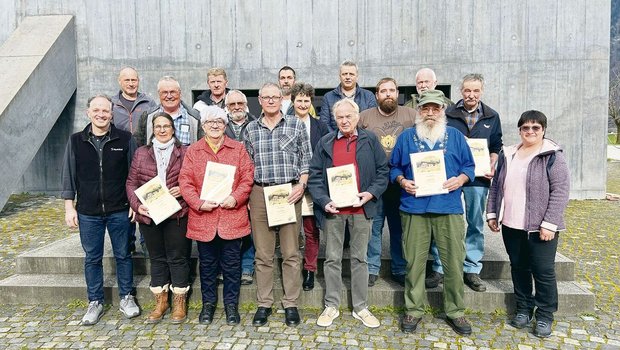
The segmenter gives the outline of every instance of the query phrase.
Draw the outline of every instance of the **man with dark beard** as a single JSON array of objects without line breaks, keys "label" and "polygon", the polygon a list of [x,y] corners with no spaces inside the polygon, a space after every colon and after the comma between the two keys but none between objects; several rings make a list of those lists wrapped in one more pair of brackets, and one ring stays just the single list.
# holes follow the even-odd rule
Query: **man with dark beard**
[{"label": "man with dark beard", "polygon": [[[367,255],[369,276],[368,285],[372,288],[378,278],[381,265],[382,237],[381,238],[386,216],[387,218],[390,235],[391,276],[394,281],[404,286],[406,262],[403,257],[401,241],[402,231],[398,208],[399,204],[400,188],[395,184],[389,184],[387,189],[378,201],[383,203],[379,207],[376,215],[373,219],[372,234],[369,242]],[[378,138],[388,159],[396,142],[397,137],[406,129],[414,125],[415,121],[415,110],[407,107],[398,106],[398,85],[393,78],[385,77],[376,84],[376,95],[378,106],[364,111],[360,113],[360,124],[362,128],[372,131]]]},{"label": "man with dark beard", "polygon": [[[424,313],[428,303],[424,282],[426,264],[431,237],[435,240],[445,273],[443,295],[444,309],[447,317],[446,322],[460,335],[471,335],[471,326],[464,316],[464,282],[462,276],[462,265],[465,257],[463,207],[461,200],[461,187],[466,183],[475,179],[473,156],[463,134],[456,129],[448,126],[445,115],[444,94],[438,90],[429,90],[422,93],[418,101],[418,116],[415,127],[407,129],[399,136],[391,155],[390,164],[390,180],[402,187],[400,208],[403,231],[403,250],[407,263],[407,273],[405,285],[405,314],[401,322],[401,331],[406,332],[414,332]],[[414,179],[410,153],[441,150],[443,154],[447,181],[442,186],[448,193],[417,197],[418,179]]]}]

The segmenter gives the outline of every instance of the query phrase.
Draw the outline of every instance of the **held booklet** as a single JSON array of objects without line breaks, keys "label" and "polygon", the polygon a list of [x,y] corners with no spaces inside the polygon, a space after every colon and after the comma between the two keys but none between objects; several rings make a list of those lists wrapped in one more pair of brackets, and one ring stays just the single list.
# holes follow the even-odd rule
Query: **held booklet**
[{"label": "held booklet", "polygon": [[360,198],[357,196],[358,192],[358,188],[355,168],[353,164],[348,164],[342,166],[334,167],[326,169],[330,199],[335,203],[336,208],[351,207],[351,206],[360,202]]},{"label": "held booklet", "polygon": [[294,204],[288,204],[288,198],[293,189],[291,183],[286,184],[265,187],[263,188],[267,214],[268,224],[271,227],[289,223],[296,222],[296,213]]},{"label": "held booklet", "polygon": [[168,189],[163,181],[157,176],[156,176],[134,191],[141,203],[147,207],[149,215],[155,224],[157,225],[179,211],[181,207],[176,198],[170,194]]},{"label": "held booklet", "polygon": [[209,200],[220,204],[232,193],[232,189],[236,168],[235,166],[213,162],[207,162],[200,198],[204,200]]},{"label": "held booklet", "polygon": [[448,193],[448,189],[443,188],[443,184],[447,179],[445,165],[444,154],[442,150],[432,151],[415,153],[411,153],[410,156],[411,163],[415,184],[417,187],[415,195],[417,197],[429,196]]},{"label": "held booklet", "polygon": [[467,141],[474,159],[475,165],[475,177],[482,177],[486,174],[491,172],[490,163],[490,156],[488,147],[488,143],[487,139],[477,138],[468,138]]},{"label": "held booklet", "polygon": [[301,203],[302,211],[302,216],[312,216],[314,215],[313,208],[314,203],[310,194],[306,192],[303,196],[302,199],[302,205]]}]

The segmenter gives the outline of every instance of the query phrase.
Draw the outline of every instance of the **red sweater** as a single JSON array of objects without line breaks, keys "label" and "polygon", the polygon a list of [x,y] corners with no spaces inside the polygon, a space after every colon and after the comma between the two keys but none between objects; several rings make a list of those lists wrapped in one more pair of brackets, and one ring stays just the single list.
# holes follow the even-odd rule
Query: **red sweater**
[{"label": "red sweater", "polygon": [[[358,192],[360,188],[360,177],[356,158],[357,136],[355,135],[350,138],[344,137],[335,140],[333,148],[333,164],[335,167],[349,164],[353,164],[355,168]],[[347,207],[338,209],[340,215],[364,214],[363,207]]]}]

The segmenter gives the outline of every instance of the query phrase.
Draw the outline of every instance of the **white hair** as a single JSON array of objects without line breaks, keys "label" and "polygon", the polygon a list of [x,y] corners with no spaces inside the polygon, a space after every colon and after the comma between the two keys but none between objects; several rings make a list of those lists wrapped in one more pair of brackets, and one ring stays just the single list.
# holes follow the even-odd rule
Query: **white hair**
[{"label": "white hair", "polygon": [[212,105],[201,108],[200,113],[201,118],[200,120],[201,124],[203,124],[207,121],[212,120],[221,119],[226,123],[228,122],[228,118],[226,112],[218,106],[217,106]]}]

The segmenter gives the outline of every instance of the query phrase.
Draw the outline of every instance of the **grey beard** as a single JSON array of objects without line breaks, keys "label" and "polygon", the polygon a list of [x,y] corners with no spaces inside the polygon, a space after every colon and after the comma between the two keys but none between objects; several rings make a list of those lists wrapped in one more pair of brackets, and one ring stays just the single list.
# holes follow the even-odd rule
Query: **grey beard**
[{"label": "grey beard", "polygon": [[444,137],[446,130],[447,121],[445,118],[441,121],[437,121],[431,128],[423,121],[419,119],[416,122],[416,133],[419,138],[423,139],[427,139],[434,143],[438,142],[438,141]]},{"label": "grey beard", "polygon": [[244,112],[238,112],[236,113],[231,113],[231,119],[235,122],[239,122],[244,120],[246,116],[246,113]]}]

